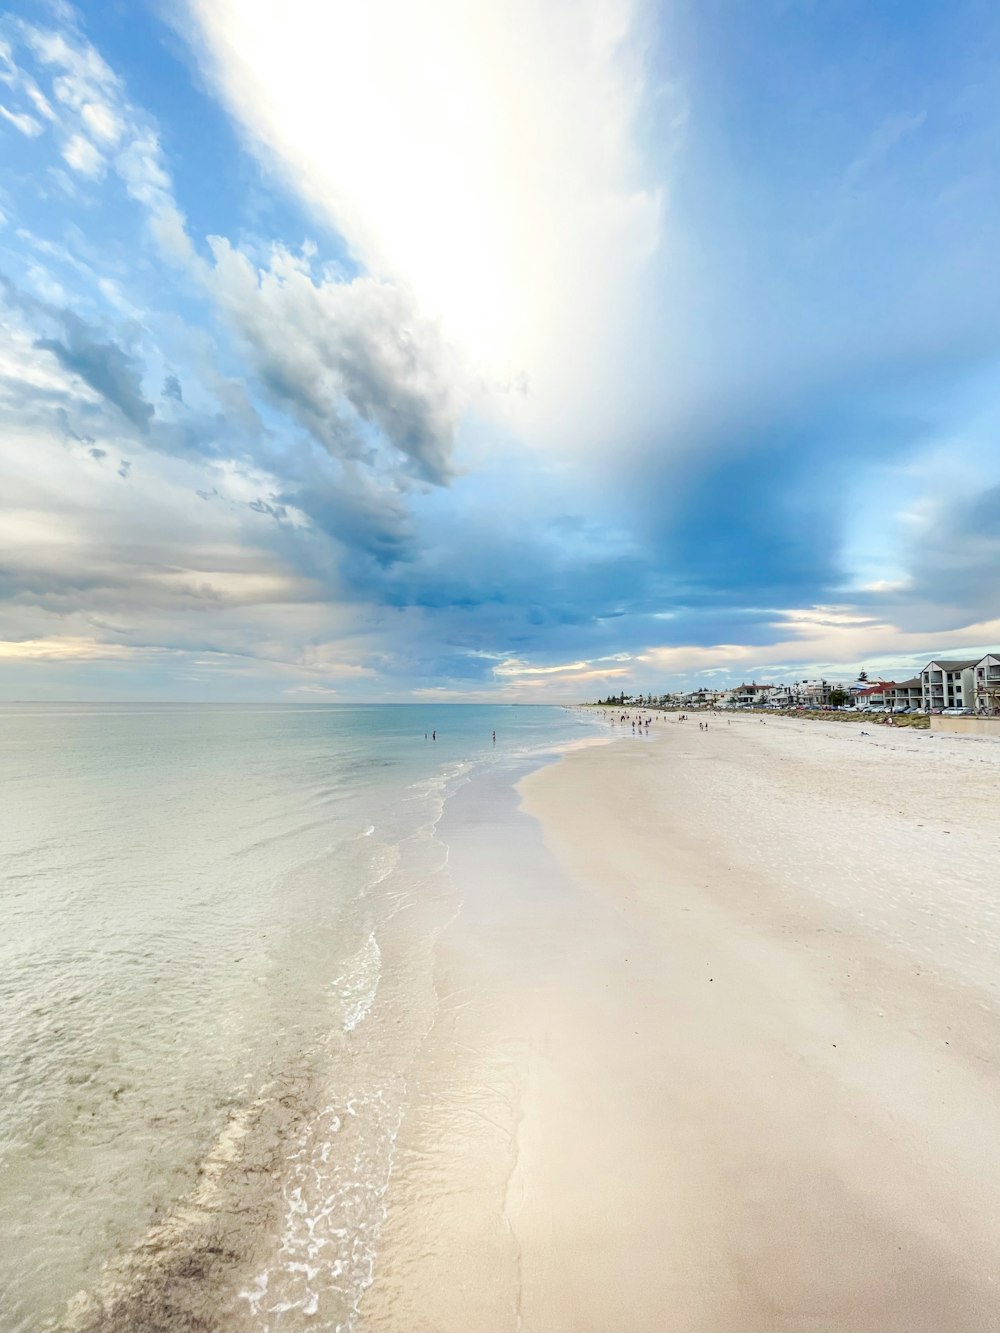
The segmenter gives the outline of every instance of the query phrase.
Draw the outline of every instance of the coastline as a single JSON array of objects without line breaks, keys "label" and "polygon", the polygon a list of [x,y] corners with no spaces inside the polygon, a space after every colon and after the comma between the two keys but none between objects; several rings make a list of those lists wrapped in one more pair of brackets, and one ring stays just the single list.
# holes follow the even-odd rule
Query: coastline
[{"label": "coastline", "polygon": [[[397,1130],[408,1111],[419,1117],[427,1054],[449,1021],[448,998],[437,984],[439,940],[463,909],[461,887],[449,873],[450,843],[439,835],[439,825],[453,822],[451,837],[478,860],[482,829],[493,826],[504,800],[517,812],[513,776],[601,738],[589,723],[581,732],[549,710],[539,723],[501,731],[505,746],[492,750],[467,729],[446,731],[429,764],[384,788],[381,807],[362,798],[346,843],[362,872],[351,881],[353,892],[333,901],[334,929],[324,929],[320,913],[344,870],[344,846],[334,846],[281,883],[286,892],[297,885],[312,893],[311,935],[288,937],[295,971],[316,960],[322,1000],[309,1041],[293,1039],[305,1031],[299,1014],[287,1046],[248,1090],[221,1107],[216,1131],[195,1145],[188,1182],[127,1244],[109,1247],[92,1279],[84,1282],[45,1326],[70,1329],[193,1328],[355,1328],[359,1304],[370,1286],[384,1215],[383,1196],[395,1170]],[[461,810],[452,822],[453,798]]]},{"label": "coastline", "polygon": [[993,1239],[1000,1187],[983,1168],[1000,1131],[994,1048],[999,1012],[997,912],[988,892],[999,849],[991,798],[1000,766],[999,746],[904,732],[868,738],[813,722],[713,722],[709,732],[657,719],[654,738],[579,749],[521,781],[522,808],[483,792],[481,811],[454,809],[448,868],[466,903],[437,943],[438,1018],[413,1071],[373,1283],[361,1306],[361,1328],[740,1329],[988,1329],[1000,1320]]}]

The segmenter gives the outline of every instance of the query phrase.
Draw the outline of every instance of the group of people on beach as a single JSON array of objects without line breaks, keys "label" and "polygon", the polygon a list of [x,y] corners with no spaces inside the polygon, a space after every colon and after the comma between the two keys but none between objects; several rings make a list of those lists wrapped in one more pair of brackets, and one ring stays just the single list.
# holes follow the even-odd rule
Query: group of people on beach
[{"label": "group of people on beach", "polygon": [[640,713],[633,717],[629,712],[622,712],[617,720],[612,715],[611,720],[612,726],[618,721],[623,727],[627,722],[631,722],[631,727],[634,734],[638,728],[641,733],[645,727],[647,731],[652,721],[652,717],[643,717]]},{"label": "group of people on beach", "polygon": [[[706,720],[698,722],[699,731],[708,731],[708,722]],[[684,722],[690,720],[689,716],[686,714],[680,714],[676,720],[679,722]]]},{"label": "group of people on beach", "polygon": [[[652,717],[638,714],[633,717],[629,712],[621,712],[617,718],[613,714],[610,719],[612,725],[620,724],[624,726],[631,721],[632,732],[648,733],[648,729],[653,721]],[[690,720],[689,714],[680,714],[675,720],[680,723]],[[708,720],[698,722],[700,731],[708,731]]]}]

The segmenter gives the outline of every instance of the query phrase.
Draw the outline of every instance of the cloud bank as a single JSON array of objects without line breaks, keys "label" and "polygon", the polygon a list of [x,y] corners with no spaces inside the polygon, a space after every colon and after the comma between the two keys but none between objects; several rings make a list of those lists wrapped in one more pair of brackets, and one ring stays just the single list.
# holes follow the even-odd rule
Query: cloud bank
[{"label": "cloud bank", "polygon": [[[859,7],[833,28],[824,14],[776,6],[655,8],[628,0],[482,7],[380,0],[370,6],[192,0],[169,35],[150,13],[5,17],[0,24],[0,135],[8,164],[0,200],[0,459],[2,527],[0,689],[10,694],[256,697],[571,698],[710,675],[837,669],[989,644],[995,629],[1000,538],[996,307],[1000,189],[989,164],[999,116],[986,93],[1000,65],[998,26],[962,6],[893,28],[891,16]],[[919,76],[945,40],[951,57],[947,79]]]},{"label": "cloud bank", "polygon": [[[597,403],[595,379],[627,314],[645,263],[659,245],[663,208],[663,181],[638,152],[638,127],[646,86],[644,16],[632,0],[577,5],[523,0],[501,7],[438,3],[417,7],[395,0],[359,7],[338,3],[320,7],[298,0],[278,10],[268,3],[212,3],[191,4],[199,53],[209,76],[243,127],[246,141],[345,240],[353,260],[380,282],[391,284],[442,330],[466,366],[491,391],[530,388],[529,424],[552,431],[567,418],[580,425]],[[573,399],[583,400],[579,412],[566,410]]]}]

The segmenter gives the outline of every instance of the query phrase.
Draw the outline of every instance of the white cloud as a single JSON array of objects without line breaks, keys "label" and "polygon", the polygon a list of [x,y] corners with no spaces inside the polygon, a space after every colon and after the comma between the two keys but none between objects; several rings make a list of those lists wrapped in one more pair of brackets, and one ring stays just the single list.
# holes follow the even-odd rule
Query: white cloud
[{"label": "white cloud", "polygon": [[34,82],[26,76],[22,76],[22,84],[26,94],[39,114],[45,119],[51,122],[57,119],[56,114],[48,100]]},{"label": "white cloud", "polygon": [[125,128],[121,119],[111,106],[102,101],[88,101],[81,108],[81,117],[91,134],[96,138],[110,145],[114,145],[121,138]]},{"label": "white cloud", "polygon": [[62,148],[62,155],[67,164],[76,171],[84,175],[93,177],[102,173],[105,166],[105,159],[91,141],[81,134],[77,133],[71,136]]},{"label": "white cloud", "polygon": [[155,239],[167,257],[173,261],[198,270],[199,263],[187,232],[184,218],[174,199],[172,183],[163,161],[159,139],[152,129],[133,124],[128,142],[115,160],[116,169],[130,196],[147,210],[150,228]]},{"label": "white cloud", "polygon": [[113,166],[131,198],[146,210],[149,228],[157,244],[173,262],[194,268],[198,262],[176,201],[158,137],[147,116],[130,103],[120,80],[92,45],[70,27],[61,32],[21,24],[19,31],[41,65],[53,70],[52,89],[56,110],[31,78],[10,60],[14,81],[21,86],[41,116],[60,125],[65,136],[61,156],[76,173],[93,179],[103,174],[108,163],[102,148],[111,154]]},{"label": "white cloud", "polygon": [[36,137],[42,133],[44,128],[40,122],[29,114],[12,111],[5,106],[0,105],[0,116],[16,128],[20,133],[30,138]]},{"label": "white cloud", "polygon": [[0,640],[0,660],[63,661],[82,662],[98,660],[130,660],[142,655],[135,649],[124,645],[98,641],[96,638],[79,635],[54,635],[50,637],[19,640]]},{"label": "white cloud", "polygon": [[914,661],[927,660],[936,652],[987,651],[989,644],[1000,641],[1000,618],[969,624],[941,632],[903,630],[891,622],[858,613],[850,608],[817,607],[781,613],[772,626],[775,633],[773,642],[758,644],[679,645],[650,647],[637,657],[637,661],[669,678],[671,674],[682,675],[709,668],[722,668],[732,672],[787,675],[796,671],[852,668],[879,660],[882,664],[896,660],[903,669],[912,670]]},{"label": "white cloud", "polygon": [[380,0],[364,5],[293,0],[279,7],[262,0],[190,0],[215,79],[254,143],[279,164],[295,188],[335,225],[370,274],[412,291],[418,306],[493,382],[528,383],[535,420],[555,403],[579,402],[582,419],[601,391],[594,381],[645,260],[657,245],[661,221],[658,184],[646,178],[636,147],[635,126],[644,94],[640,25],[634,0],[517,0],[501,5],[473,5],[447,0],[413,6],[405,0]]},{"label": "white cloud", "polygon": [[91,44],[68,33],[24,25],[22,30],[28,44],[42,63],[63,70],[54,80],[53,89],[59,101],[79,111],[86,102],[100,97],[103,91],[117,88],[118,81],[110,68]]}]

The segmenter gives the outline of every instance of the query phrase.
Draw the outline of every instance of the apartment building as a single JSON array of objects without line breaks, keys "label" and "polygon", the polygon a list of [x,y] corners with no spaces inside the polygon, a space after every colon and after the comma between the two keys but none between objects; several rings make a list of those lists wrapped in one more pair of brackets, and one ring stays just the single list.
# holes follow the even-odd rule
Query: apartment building
[{"label": "apartment building", "polygon": [[897,682],[892,686],[891,701],[893,706],[897,708],[906,707],[916,711],[922,707],[922,678],[918,676],[901,682]]},{"label": "apartment building", "polygon": [[942,659],[928,663],[921,673],[921,706],[927,711],[940,711],[946,708],[973,708],[975,697],[975,669],[978,664],[976,660],[960,660]]}]

